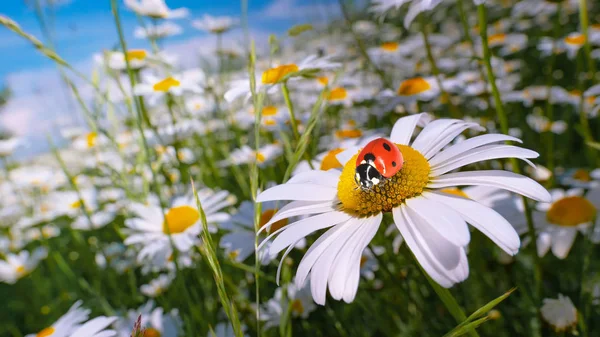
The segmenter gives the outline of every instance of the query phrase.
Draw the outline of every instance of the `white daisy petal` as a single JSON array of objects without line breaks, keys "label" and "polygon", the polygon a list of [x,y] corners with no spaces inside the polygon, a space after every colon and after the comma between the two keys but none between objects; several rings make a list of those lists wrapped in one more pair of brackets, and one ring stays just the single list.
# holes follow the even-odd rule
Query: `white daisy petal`
[{"label": "white daisy petal", "polygon": [[415,197],[406,200],[406,206],[420,216],[435,230],[443,237],[453,244],[462,247],[468,245],[470,238],[470,233],[467,225],[461,216],[451,208],[437,201],[420,197]]},{"label": "white daisy petal", "polygon": [[552,239],[551,249],[553,254],[560,259],[565,259],[567,256],[576,238],[578,232],[576,228],[561,228],[556,230],[551,233]]},{"label": "white daisy petal", "polygon": [[423,112],[415,115],[404,117],[397,120],[392,129],[389,139],[396,144],[407,145],[409,144],[417,124],[423,115]]},{"label": "white daisy petal", "polygon": [[426,159],[429,159],[439,152],[438,151],[450,143],[457,136],[464,131],[469,128],[479,129],[482,130],[482,128],[479,124],[473,123],[458,123],[455,125],[453,125],[442,131],[438,138],[431,142],[428,147],[423,149],[423,154]]},{"label": "white daisy petal", "polygon": [[355,155],[360,151],[361,147],[357,146],[355,146],[347,149],[341,152],[336,155],[336,158],[340,163],[343,166]]},{"label": "white daisy petal", "polygon": [[448,160],[443,164],[433,168],[430,174],[433,176],[439,176],[445,173],[470,164],[487,160],[505,158],[517,158],[525,160],[529,164],[533,166],[533,164],[524,158],[536,158],[540,155],[537,152],[530,150],[509,145],[486,145],[463,153],[452,160]]},{"label": "white daisy petal", "polygon": [[289,203],[284,206],[260,229],[258,233],[260,233],[267,229],[270,225],[280,220],[296,216],[320,213],[335,211],[336,209],[334,205],[331,201],[321,202],[316,203],[311,201],[294,201]]},{"label": "white daisy petal", "polygon": [[480,146],[503,141],[513,141],[521,143],[519,139],[511,136],[500,134],[488,134],[470,138],[457,144],[451,146],[432,157],[429,161],[432,168],[437,168],[441,164],[448,160],[452,160],[463,153]]},{"label": "white daisy petal", "polygon": [[337,182],[338,182],[341,171],[337,170],[330,170],[326,171],[316,170],[310,170],[312,171],[303,172],[299,173],[287,181],[288,184],[303,184],[308,183],[327,186],[333,187],[337,187]]},{"label": "white daisy petal", "polygon": [[337,189],[327,186],[306,183],[304,184],[288,184],[278,185],[261,192],[257,197],[256,201],[261,202],[279,200],[319,201],[333,200],[337,194]]}]

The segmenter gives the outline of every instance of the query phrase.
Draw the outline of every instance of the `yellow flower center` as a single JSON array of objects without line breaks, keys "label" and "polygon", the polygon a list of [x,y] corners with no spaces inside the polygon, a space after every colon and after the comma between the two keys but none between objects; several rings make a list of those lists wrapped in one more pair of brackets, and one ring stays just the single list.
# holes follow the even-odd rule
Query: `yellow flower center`
[{"label": "yellow flower center", "polygon": [[163,224],[163,229],[164,233],[168,233],[167,228],[171,234],[175,234],[184,232],[188,228],[195,224],[199,220],[200,216],[199,212],[195,209],[189,206],[178,206],[170,209],[165,216],[165,220],[166,220]]},{"label": "yellow flower center", "polygon": [[328,152],[323,159],[321,163],[320,170],[324,170],[325,171],[331,169],[337,168],[341,168],[342,167],[341,163],[337,159],[336,155],[342,152],[344,150],[340,148],[336,148]]},{"label": "yellow flower center", "polygon": [[[262,227],[268,223],[277,211],[277,209],[269,209],[267,210],[266,210],[261,214],[259,226]],[[282,219],[272,224],[268,231],[268,233],[272,233],[282,228],[288,224],[288,219]]]},{"label": "yellow flower center", "polygon": [[580,170],[575,171],[572,177],[573,179],[581,181],[588,182],[592,181],[592,179],[588,171],[587,171],[583,169],[578,169]]},{"label": "yellow flower center", "polygon": [[70,204],[70,207],[74,209],[80,208],[81,206],[81,201],[79,200],[76,201]]},{"label": "yellow flower center", "polygon": [[385,51],[389,52],[393,52],[397,50],[399,46],[400,45],[396,42],[384,42],[386,43],[382,43],[381,48]]},{"label": "yellow flower center", "polygon": [[341,100],[345,99],[347,96],[347,90],[342,87],[336,87],[331,90],[328,98],[330,101]]},{"label": "yellow flower center", "polygon": [[441,189],[440,192],[448,194],[465,198],[469,199],[468,195],[463,191],[457,188],[444,188],[446,189]]},{"label": "yellow flower center", "polygon": [[263,108],[262,113],[263,116],[273,116],[277,114],[277,110],[278,111],[276,106],[267,106]]},{"label": "yellow flower center", "polygon": [[569,227],[575,226],[592,221],[596,214],[596,209],[594,205],[585,198],[577,196],[569,196],[571,197],[566,197],[557,201],[552,204],[546,215],[548,221],[553,224]]},{"label": "yellow flower center", "polygon": [[228,254],[228,255],[231,260],[232,258],[232,260],[236,259],[239,254],[239,249],[237,249],[232,251]]},{"label": "yellow flower center", "polygon": [[91,132],[87,134],[86,139],[88,148],[94,147],[96,143],[97,137],[97,133],[95,132]]},{"label": "yellow flower center", "polygon": [[304,312],[304,308],[302,303],[299,299],[295,299],[291,304],[291,310],[298,315],[302,315]]},{"label": "yellow flower center", "polygon": [[256,153],[256,159],[259,163],[263,163],[266,159],[266,158],[261,152],[257,152],[259,153]]},{"label": "yellow flower center", "polygon": [[406,199],[415,197],[421,194],[429,181],[430,165],[423,155],[409,146],[396,144],[404,157],[404,164],[401,170],[392,177],[384,180],[377,185],[373,186],[370,190],[365,190],[359,187],[355,180],[356,160],[358,154],[352,157],[346,164],[339,179],[337,187],[338,191],[337,195],[342,204],[342,209],[346,212],[358,216],[371,216],[383,212],[388,212],[403,203]]},{"label": "yellow flower center", "polygon": [[419,94],[431,89],[431,86],[428,81],[421,77],[417,77],[415,78],[409,79],[402,82],[398,90],[398,95],[403,96],[409,96]]},{"label": "yellow flower center", "polygon": [[130,50],[126,53],[126,57],[128,61],[136,60],[140,60],[140,61],[144,60],[147,56],[147,52],[145,50],[141,49],[133,49],[135,50]]},{"label": "yellow flower center", "polygon": [[156,329],[151,327],[149,328],[144,329],[143,336],[144,337],[161,337],[161,333]]},{"label": "yellow flower center", "polygon": [[581,34],[575,34],[577,35],[572,35],[567,37],[564,39],[565,43],[569,44],[570,45],[578,45],[576,46],[583,45],[585,42],[585,36]]},{"label": "yellow flower center", "polygon": [[347,139],[352,138],[358,138],[362,136],[362,132],[358,129],[344,129],[340,130],[336,130],[335,134],[337,138]]},{"label": "yellow flower center", "polygon": [[18,265],[20,266],[17,266],[15,270],[18,275],[22,275],[25,274],[25,269],[23,265]]},{"label": "yellow flower center", "polygon": [[274,84],[280,82],[282,78],[291,73],[299,71],[299,67],[294,64],[287,64],[283,65],[273,68],[271,68],[263,72],[261,80],[263,84]]},{"label": "yellow flower center", "polygon": [[506,34],[501,33],[499,34],[490,35],[488,38],[488,42],[490,45],[495,44],[499,44],[504,43],[504,42],[506,38]]},{"label": "yellow flower center", "polygon": [[178,87],[182,84],[177,80],[172,77],[168,77],[164,79],[153,85],[153,90],[156,91],[162,92],[166,92],[173,87]]},{"label": "yellow flower center", "polygon": [[53,335],[53,334],[55,331],[56,330],[52,327],[48,327],[42,330],[37,334],[36,333],[36,337],[47,337]]},{"label": "yellow flower center", "polygon": [[321,85],[326,86],[329,82],[329,81],[328,77],[324,76],[322,77],[318,77],[317,80]]},{"label": "yellow flower center", "polygon": [[574,90],[570,90],[569,93],[574,96],[577,96],[578,97],[582,95],[582,92],[581,91],[577,89],[572,89]]}]

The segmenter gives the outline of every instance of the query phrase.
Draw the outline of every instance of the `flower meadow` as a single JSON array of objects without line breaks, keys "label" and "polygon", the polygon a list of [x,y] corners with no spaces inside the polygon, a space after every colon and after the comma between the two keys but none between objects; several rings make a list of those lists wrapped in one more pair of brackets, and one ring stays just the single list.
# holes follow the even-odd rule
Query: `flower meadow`
[{"label": "flower meadow", "polygon": [[[84,123],[60,127],[61,139],[48,137],[50,152],[25,160],[14,159],[25,141],[14,136],[0,140],[0,304],[0,336],[72,337],[273,336],[598,336],[600,332],[600,228],[597,217],[600,206],[600,6],[593,0],[378,0],[333,2],[340,14],[325,24],[298,24],[262,40],[251,35],[248,26],[253,18],[246,1],[241,1],[242,17],[192,16],[187,8],[172,8],[163,0],[102,0],[111,3],[116,45],[97,51],[91,68],[80,72],[52,48],[52,44],[23,30],[18,22],[0,14],[0,23],[55,63]],[[199,58],[196,67],[182,67],[163,42],[185,30],[201,31],[214,36],[212,63]],[[147,49],[129,49],[121,19],[125,10],[138,16],[135,38],[147,41]],[[44,10],[38,5],[40,23],[45,22]]]}]

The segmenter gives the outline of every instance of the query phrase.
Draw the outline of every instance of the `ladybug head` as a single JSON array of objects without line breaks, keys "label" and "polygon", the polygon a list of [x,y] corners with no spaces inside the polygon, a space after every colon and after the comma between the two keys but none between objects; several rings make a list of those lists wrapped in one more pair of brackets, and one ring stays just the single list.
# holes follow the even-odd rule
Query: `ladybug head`
[{"label": "ladybug head", "polygon": [[381,182],[383,178],[381,174],[372,164],[368,163],[364,163],[357,166],[355,176],[355,181],[361,188],[365,189],[369,189]]}]

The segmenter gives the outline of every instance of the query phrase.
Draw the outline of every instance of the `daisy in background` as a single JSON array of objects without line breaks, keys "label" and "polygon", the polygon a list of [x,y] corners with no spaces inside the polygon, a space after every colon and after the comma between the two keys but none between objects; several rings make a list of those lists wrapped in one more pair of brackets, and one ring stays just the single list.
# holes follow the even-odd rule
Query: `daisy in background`
[{"label": "daisy in background", "polygon": [[215,34],[221,34],[230,30],[234,26],[238,24],[238,20],[232,17],[226,16],[213,17],[213,16],[205,14],[201,19],[197,19],[192,21],[192,26],[197,29],[207,32]]},{"label": "daisy in background", "polygon": [[[185,253],[200,242],[198,236],[202,229],[200,214],[197,209],[195,198],[193,194],[189,194],[175,198],[168,209],[161,210],[161,206],[153,203],[147,205],[134,203],[128,207],[136,217],[128,219],[124,222],[127,228],[127,237],[124,242],[127,245],[134,245],[142,247],[138,255],[138,261],[157,258],[164,261],[168,259],[172,253],[169,234],[176,249]],[[207,222],[213,230],[216,224],[229,220],[229,214],[220,211],[235,203],[235,198],[226,191],[215,192],[207,188],[196,191],[205,213]]]},{"label": "daisy in background", "polygon": [[582,189],[572,189],[568,190],[556,189],[550,190],[551,200],[548,202],[539,202],[536,206],[537,212],[534,212],[534,218],[536,226],[540,226],[537,232],[537,241],[538,255],[542,257],[546,255],[549,250],[559,259],[565,259],[574,244],[578,232],[586,233],[596,218],[598,208],[600,208],[600,189],[590,191],[585,197]]},{"label": "daisy in background", "polygon": [[570,331],[574,332],[578,321],[577,310],[569,297],[559,294],[557,299],[546,298],[543,300],[543,304],[540,310],[543,319],[554,328],[557,333]]},{"label": "daisy in background", "polygon": [[148,283],[140,286],[140,292],[146,296],[153,298],[159,296],[167,290],[171,284],[175,276],[171,274],[160,274],[157,278],[153,279]]},{"label": "daisy in background", "polygon": [[227,167],[233,165],[237,165],[254,163],[258,163],[259,167],[264,167],[273,163],[275,159],[279,158],[283,153],[283,149],[281,144],[275,143],[277,144],[267,144],[263,146],[257,151],[250,147],[244,144],[241,148],[235,149],[230,153],[229,158],[218,163],[222,167]]},{"label": "daisy in background", "polygon": [[[261,320],[266,321],[264,328],[266,329],[279,326],[282,318],[289,311],[292,317],[297,318],[307,319],[311,312],[313,312],[317,307],[312,299],[309,285],[302,288],[298,288],[293,284],[289,284],[286,286],[277,288],[273,297],[261,306]],[[286,297],[283,296],[283,291],[286,291]]]},{"label": "daisy in background", "polygon": [[144,27],[137,27],[134,31],[134,37],[138,39],[160,39],[172,36],[180,35],[184,30],[178,25],[172,22],[166,22],[155,25]]},{"label": "daisy in background", "polygon": [[574,188],[578,188],[591,189],[600,187],[600,168],[592,170],[582,169],[573,169],[569,170],[561,176],[560,180],[562,185],[568,186]]},{"label": "daisy in background", "polygon": [[16,150],[19,145],[21,145],[21,139],[14,137],[6,139],[0,141],[0,157],[5,157],[9,156]]},{"label": "daisy in background", "polygon": [[144,332],[143,336],[150,337],[175,337],[179,336],[179,331],[181,327],[182,323],[177,309],[174,309],[169,312],[165,312],[163,308],[159,307],[155,307],[154,301],[150,300],[136,310],[128,310],[124,317],[118,319],[114,324],[115,329],[118,337],[129,337],[137,320],[141,315],[141,327]]},{"label": "daisy in background", "polygon": [[[332,61],[333,56],[326,56],[320,57],[316,55],[310,55],[298,63],[292,63],[284,64],[270,68],[262,72],[261,75],[257,75],[256,82],[256,91],[259,92],[263,90],[270,94],[278,93],[279,87],[275,85],[281,83],[289,79],[296,78],[304,73],[309,73],[313,74],[323,70],[331,70],[339,68],[342,64]],[[248,78],[244,79],[231,81],[230,89],[223,95],[227,101],[231,103],[237,99],[243,97],[246,101],[251,97],[250,86],[250,82]]]},{"label": "daisy in background", "polygon": [[550,201],[550,195],[541,185],[529,178],[502,170],[489,170],[448,173],[464,166],[484,160],[515,157],[526,161],[539,155],[533,151],[499,143],[506,141],[520,141],[514,137],[498,134],[481,135],[442,149],[466,129],[480,127],[475,124],[453,119],[439,119],[428,124],[411,143],[411,137],[422,114],[400,118],[393,127],[390,138],[397,146],[404,158],[404,165],[397,174],[366,191],[357,184],[355,177],[358,148],[350,149],[336,155],[344,169],[324,171],[316,170],[298,174],[284,184],[270,188],[258,195],[257,202],[292,200],[278,211],[264,228],[275,222],[294,216],[313,215],[292,223],[270,234],[261,246],[270,241],[269,253],[274,256],[286,248],[282,261],[298,241],[315,231],[329,228],[309,249],[299,264],[295,279],[295,285],[301,288],[310,276],[311,291],[316,303],[324,305],[328,288],[334,299],[352,303],[357,291],[360,272],[360,262],[363,251],[375,235],[381,223],[384,212],[392,212],[395,223],[408,246],[426,272],[442,286],[449,287],[467,278],[469,271],[466,250],[471,236],[466,222],[477,228],[510,255],[517,254],[520,244],[519,235],[502,216],[490,208],[470,199],[443,193],[441,189],[467,185],[495,187],[508,190],[541,201]]},{"label": "daisy in background", "polygon": [[554,121],[550,121],[547,117],[533,114],[529,114],[526,118],[527,123],[532,129],[538,133],[547,132],[551,132],[558,135],[562,134],[568,129],[568,124],[564,121],[560,120]]},{"label": "daisy in background", "polygon": [[174,96],[180,96],[186,93],[190,93],[199,94],[203,92],[202,88],[199,84],[205,80],[204,72],[199,69],[191,69],[177,75],[169,76],[162,78],[157,77],[153,75],[147,75],[142,82],[135,85],[133,91],[136,96],[141,96],[148,97],[149,104],[153,105],[157,103],[160,98],[167,94],[170,94]]},{"label": "daisy in background", "polygon": [[18,280],[32,272],[37,266],[41,260],[45,259],[47,255],[47,250],[42,247],[37,247],[30,255],[30,252],[24,250],[17,254],[6,254],[5,259],[0,261],[0,281],[10,284],[15,284]]},{"label": "daisy in background", "polygon": [[[399,85],[395,94],[393,94],[388,90],[383,92],[382,96],[390,99],[389,106],[394,106],[398,104],[409,104],[418,100],[421,101],[429,101],[440,96],[441,92],[442,92],[435,77],[415,77],[402,81]],[[447,92],[457,90],[460,86],[459,81],[455,79],[442,79],[442,86]]]},{"label": "daisy in background", "polygon": [[138,14],[142,16],[146,16],[151,18],[164,19],[175,19],[182,18],[186,17],[189,13],[188,8],[181,8],[173,10],[169,8],[166,4],[164,0],[125,0],[125,5],[132,10]]},{"label": "daisy in background", "polygon": [[36,334],[29,334],[25,337],[52,336],[70,336],[81,324],[87,320],[91,311],[88,309],[81,308],[82,301],[76,301],[71,307],[68,312],[58,319],[55,323]]}]

